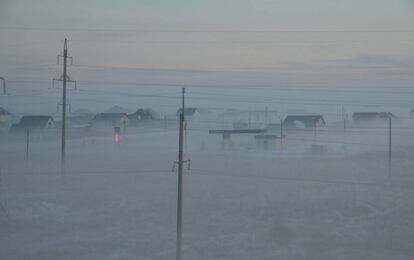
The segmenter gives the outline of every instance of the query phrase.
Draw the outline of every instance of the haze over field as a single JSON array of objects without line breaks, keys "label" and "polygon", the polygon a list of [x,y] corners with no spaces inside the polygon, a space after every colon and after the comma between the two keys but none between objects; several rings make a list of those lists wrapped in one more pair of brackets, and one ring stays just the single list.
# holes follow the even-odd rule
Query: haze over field
[{"label": "haze over field", "polygon": [[[0,0],[0,259],[316,259],[413,259],[414,178],[412,158],[414,154],[414,7],[412,0],[284,1],[273,0],[115,1]],[[65,37],[68,49],[67,83],[66,112],[63,116],[63,57]],[[182,229],[177,223],[179,208],[177,182],[180,161],[183,166]],[[181,122],[182,88],[185,88],[185,108]],[[182,158],[179,151],[179,124],[182,128]],[[182,245],[176,245],[178,230],[182,230]]]}]

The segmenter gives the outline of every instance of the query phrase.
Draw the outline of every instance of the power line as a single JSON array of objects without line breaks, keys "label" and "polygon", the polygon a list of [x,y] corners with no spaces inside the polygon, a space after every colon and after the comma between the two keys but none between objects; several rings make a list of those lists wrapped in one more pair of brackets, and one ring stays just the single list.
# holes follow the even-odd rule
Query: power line
[{"label": "power line", "polygon": [[389,30],[324,30],[271,30],[273,29],[265,30],[246,30],[242,29],[236,30],[202,30],[198,29],[188,30],[165,30],[161,29],[155,30],[150,30],[135,28],[125,28],[124,26],[121,28],[91,28],[81,27],[83,28],[75,27],[45,27],[23,26],[1,26],[0,29],[5,30],[42,31],[65,31],[102,32],[127,32],[156,33],[290,33],[341,33],[345,34],[354,33],[363,33],[361,34],[370,33],[387,33],[391,34],[398,33],[414,33],[414,30],[403,30],[399,29]]}]

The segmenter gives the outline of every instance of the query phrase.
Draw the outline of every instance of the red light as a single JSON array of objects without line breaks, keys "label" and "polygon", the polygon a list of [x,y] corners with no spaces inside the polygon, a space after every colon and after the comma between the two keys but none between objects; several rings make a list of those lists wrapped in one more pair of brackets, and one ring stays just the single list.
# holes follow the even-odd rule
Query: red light
[{"label": "red light", "polygon": [[120,143],[120,135],[117,131],[115,134],[114,132],[114,141],[118,143],[119,141]]}]

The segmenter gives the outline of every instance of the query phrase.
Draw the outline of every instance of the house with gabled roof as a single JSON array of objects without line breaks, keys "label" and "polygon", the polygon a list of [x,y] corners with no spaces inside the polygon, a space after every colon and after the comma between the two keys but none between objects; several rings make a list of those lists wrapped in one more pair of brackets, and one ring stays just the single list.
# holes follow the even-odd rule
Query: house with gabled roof
[{"label": "house with gabled roof", "polygon": [[52,116],[38,115],[31,115],[29,116],[23,116],[18,124],[13,125],[14,127],[19,128],[28,129],[26,128],[33,129],[37,129],[41,130],[44,129],[52,129],[56,128],[56,124]]},{"label": "house with gabled roof", "polygon": [[40,138],[45,134],[56,134],[56,123],[52,116],[40,115],[32,115],[28,116],[23,116],[20,120],[18,124],[13,124],[11,128],[10,127],[10,132],[15,134],[24,133],[28,130],[33,137],[33,134],[36,138]]},{"label": "house with gabled roof", "polygon": [[153,110],[149,109],[150,108],[144,109],[140,108],[135,112],[131,114],[128,114],[127,116],[131,125],[138,124],[138,123],[143,121],[154,120],[155,118],[155,114]]},{"label": "house with gabled roof", "polygon": [[314,129],[319,126],[323,126],[326,125],[323,115],[287,115],[283,122],[283,128],[286,129]]},{"label": "house with gabled roof", "polygon": [[100,113],[95,115],[93,119],[93,123],[96,124],[106,126],[121,126],[125,125],[129,123],[129,121],[128,117],[126,113]]},{"label": "house with gabled roof", "polygon": [[390,112],[354,112],[352,116],[354,124],[360,124],[373,123],[385,120],[388,120],[389,118],[393,119],[397,119],[397,116]]},{"label": "house with gabled roof", "polygon": [[[189,108],[184,108],[184,116],[186,120],[195,120],[199,118],[200,118],[201,114],[200,115],[199,109],[198,109],[194,107],[187,107]],[[181,108],[176,112],[176,116],[179,117],[183,110]]]}]

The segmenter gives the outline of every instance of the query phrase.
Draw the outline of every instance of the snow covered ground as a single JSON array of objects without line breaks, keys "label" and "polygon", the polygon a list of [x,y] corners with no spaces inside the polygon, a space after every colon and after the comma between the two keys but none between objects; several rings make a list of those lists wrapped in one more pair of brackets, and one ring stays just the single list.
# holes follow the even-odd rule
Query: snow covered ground
[{"label": "snow covered ground", "polygon": [[[183,259],[353,259],[414,259],[414,172],[412,137],[396,138],[391,172],[388,171],[386,138],[370,140],[371,136],[357,140],[341,140],[342,144],[327,142],[329,138],[317,135],[313,142],[327,145],[327,153],[314,155],[308,149],[312,142],[300,142],[301,137],[288,136],[284,144],[284,151],[278,148],[265,150],[254,147],[253,137],[234,137],[232,149],[221,150],[221,136],[212,136],[202,131],[188,131],[185,156],[191,159],[191,168],[184,174],[183,237]],[[68,141],[68,170],[63,179],[59,171],[59,143],[55,140],[33,142],[30,147],[29,163],[25,161],[25,143],[2,140],[0,147],[0,162],[2,182],[0,200],[7,212],[0,211],[0,259],[175,259],[175,250],[177,173],[170,171],[177,156],[177,132],[171,130],[166,133],[155,131],[128,136],[128,140],[118,145],[113,143],[110,136],[94,137],[94,142],[84,142],[77,138]],[[363,146],[354,143],[372,141],[382,146]]]}]

